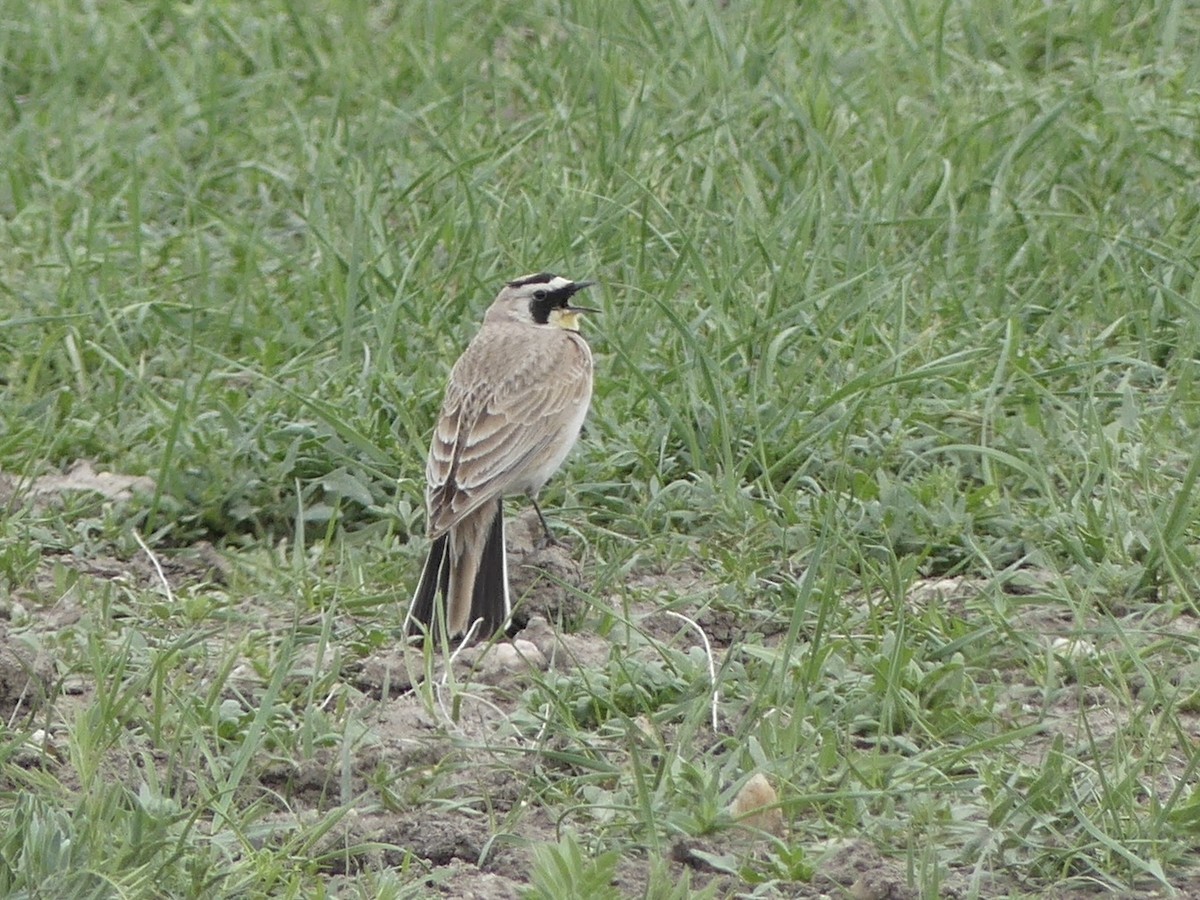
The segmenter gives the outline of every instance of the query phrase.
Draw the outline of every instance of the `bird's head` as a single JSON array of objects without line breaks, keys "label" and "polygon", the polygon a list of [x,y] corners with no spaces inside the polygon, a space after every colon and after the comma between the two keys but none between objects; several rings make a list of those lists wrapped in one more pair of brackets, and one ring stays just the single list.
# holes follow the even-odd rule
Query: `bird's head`
[{"label": "bird's head", "polygon": [[557,327],[573,331],[579,331],[579,314],[599,312],[598,310],[571,305],[571,298],[579,291],[593,284],[587,281],[577,282],[546,272],[521,277],[507,283],[498,295],[488,311],[486,320],[491,321],[496,319]]}]

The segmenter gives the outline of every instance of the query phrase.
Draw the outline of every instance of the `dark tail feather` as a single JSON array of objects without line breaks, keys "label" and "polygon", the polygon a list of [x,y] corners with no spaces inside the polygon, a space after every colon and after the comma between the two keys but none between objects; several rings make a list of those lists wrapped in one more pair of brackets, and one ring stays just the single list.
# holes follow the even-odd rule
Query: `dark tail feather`
[{"label": "dark tail feather", "polygon": [[423,630],[433,630],[436,600],[439,594],[444,597],[448,588],[450,574],[449,547],[449,535],[445,534],[435,540],[429,551],[418,586],[414,594],[407,616],[407,634],[412,635],[421,634]]},{"label": "dark tail feather", "polygon": [[473,589],[470,623],[482,617],[482,623],[478,632],[478,638],[485,639],[507,627],[511,611],[505,544],[503,505],[498,499],[496,513],[488,531]]}]

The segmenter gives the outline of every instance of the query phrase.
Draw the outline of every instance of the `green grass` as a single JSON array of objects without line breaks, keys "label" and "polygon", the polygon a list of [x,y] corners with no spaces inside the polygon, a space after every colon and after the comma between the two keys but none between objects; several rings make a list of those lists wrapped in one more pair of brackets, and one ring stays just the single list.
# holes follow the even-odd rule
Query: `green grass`
[{"label": "green grass", "polygon": [[[240,3],[0,3],[0,469],[15,485],[0,527],[0,579],[7,636],[52,660],[54,702],[0,730],[0,892],[8,896],[420,896],[439,880],[393,836],[337,838],[356,816],[440,814],[486,824],[497,850],[527,847],[531,896],[561,896],[570,883],[600,897],[622,864],[642,860],[644,896],[677,897],[673,845],[697,839],[726,879],[709,890],[787,896],[834,841],[859,837],[879,849],[926,896],[955,879],[974,896],[1034,895],[1046,888],[1185,892],[1197,879],[1194,735],[1200,690],[1197,359],[1200,354],[1200,26],[1187,3],[680,2]],[[602,666],[541,675],[490,697],[526,751],[485,753],[451,727],[440,758],[400,764],[375,726],[387,707],[351,687],[352,663],[394,643],[423,549],[423,456],[446,373],[502,281],[540,268],[598,280],[597,391],[586,435],[545,498],[586,567],[587,630],[612,641]],[[710,727],[708,665],[688,629],[666,644],[625,627],[607,601],[628,612],[653,603],[735,626],[716,657],[721,729]],[[47,507],[28,491],[33,479],[80,461],[155,480],[153,494],[117,504],[86,493]],[[772,844],[726,844],[728,801],[754,770],[774,779],[789,834]],[[195,560],[209,541],[225,561],[220,578],[193,562],[166,597],[135,534],[162,560]],[[318,796],[264,773],[330,765]],[[473,685],[451,684],[452,709],[472,708]]]}]

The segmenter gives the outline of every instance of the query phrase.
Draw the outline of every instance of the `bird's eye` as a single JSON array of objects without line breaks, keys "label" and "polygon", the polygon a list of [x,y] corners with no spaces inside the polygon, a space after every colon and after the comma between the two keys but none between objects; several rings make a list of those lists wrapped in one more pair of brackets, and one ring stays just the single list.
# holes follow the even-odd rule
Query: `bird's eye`
[{"label": "bird's eye", "polygon": [[539,289],[534,292],[533,296],[535,300],[543,300],[546,298],[547,294],[545,290]]}]

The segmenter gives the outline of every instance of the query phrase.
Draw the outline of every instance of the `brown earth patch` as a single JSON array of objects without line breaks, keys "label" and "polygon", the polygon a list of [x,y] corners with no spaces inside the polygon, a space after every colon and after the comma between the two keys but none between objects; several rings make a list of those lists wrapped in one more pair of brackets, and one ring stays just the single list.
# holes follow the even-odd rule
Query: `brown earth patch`
[{"label": "brown earth patch", "polygon": [[[752,631],[769,638],[779,631],[778,619],[763,623],[720,609],[698,567],[633,576],[612,636],[571,632],[572,625],[589,613],[584,576],[568,544],[543,544],[532,512],[511,525],[511,572],[523,609],[513,640],[467,648],[451,663],[427,660],[400,641],[344,666],[337,699],[371,734],[347,752],[320,747],[307,759],[260,759],[251,766],[248,791],[275,800],[263,841],[281,841],[330,814],[339,818],[313,853],[335,885],[366,867],[417,865],[430,896],[497,898],[517,897],[528,887],[533,861],[530,845],[557,841],[571,822],[553,821],[546,807],[531,803],[531,784],[553,780],[554,765],[541,754],[577,748],[544,747],[517,716],[521,693],[546,671],[562,674],[604,668],[616,641],[626,641],[632,653],[660,654],[662,643],[684,652],[703,643],[692,624],[663,613],[664,604],[702,627],[718,660]],[[0,712],[7,723],[54,703],[42,765],[56,769],[64,786],[72,783],[69,764],[53,751],[56,731],[69,725],[71,708],[85,702],[90,688],[73,677],[56,682],[53,660],[36,649],[44,638],[77,622],[82,613],[77,594],[59,597],[36,588],[25,596],[19,618],[8,606],[9,626],[0,625]],[[810,851],[813,880],[779,886],[783,896],[900,900],[914,897],[904,863],[864,841],[850,841]],[[147,552],[132,560],[52,554],[38,564],[42,588],[56,565],[98,582],[126,581],[142,589],[176,592],[219,581],[225,565],[208,546],[154,559]],[[1044,758],[1056,732],[1078,733],[1084,716],[1098,741],[1116,729],[1121,713],[1107,691],[1093,687],[1063,694],[1044,711],[1045,729],[1022,746],[1019,758],[1034,767]],[[1011,627],[1059,658],[1067,677],[1105,647],[1070,645],[1089,629],[1058,605],[1016,602]],[[673,874],[725,897],[751,887],[704,861],[729,850],[727,837],[678,841],[669,864]],[[990,588],[980,580],[961,578],[918,583],[906,598],[916,612],[933,603],[966,620],[977,614]],[[136,784],[139,766],[154,765],[163,784],[176,784],[180,797],[194,793],[177,783],[188,776],[158,754],[147,752],[113,760],[113,777]],[[618,867],[617,886],[628,897],[643,894],[649,879],[650,861],[632,854]],[[245,598],[235,630],[285,622],[278,610],[257,608],[253,597]],[[1194,639],[1194,620],[1163,615],[1142,624],[1185,639]],[[1020,889],[1019,882],[999,875],[977,883],[983,897],[1000,897]],[[970,871],[950,870],[941,896],[964,897],[971,891]],[[1039,686],[1012,679],[1013,705]],[[1185,688],[1200,672],[1181,670],[1172,677]],[[1200,734],[1200,715],[1185,713],[1194,737]],[[691,737],[699,747],[719,738],[708,732]],[[646,732],[646,741],[673,741],[674,735]],[[247,675],[246,696],[262,682]],[[621,742],[612,742],[613,761],[620,763]],[[1187,757],[1181,752],[1175,775],[1185,770]],[[593,750],[609,750],[598,735]]]}]

